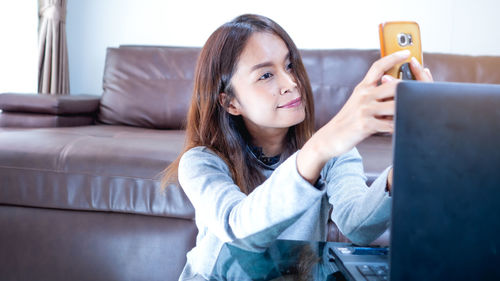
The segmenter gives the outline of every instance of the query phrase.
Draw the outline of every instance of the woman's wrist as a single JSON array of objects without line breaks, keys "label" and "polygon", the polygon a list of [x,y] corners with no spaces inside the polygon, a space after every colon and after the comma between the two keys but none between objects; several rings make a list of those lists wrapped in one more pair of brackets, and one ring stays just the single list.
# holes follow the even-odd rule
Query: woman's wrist
[{"label": "woman's wrist", "polygon": [[326,164],[327,160],[324,154],[321,150],[321,145],[317,143],[313,136],[302,148],[298,153],[297,158],[297,169],[300,175],[306,180],[312,184],[316,182],[319,177],[321,171],[325,164]]}]

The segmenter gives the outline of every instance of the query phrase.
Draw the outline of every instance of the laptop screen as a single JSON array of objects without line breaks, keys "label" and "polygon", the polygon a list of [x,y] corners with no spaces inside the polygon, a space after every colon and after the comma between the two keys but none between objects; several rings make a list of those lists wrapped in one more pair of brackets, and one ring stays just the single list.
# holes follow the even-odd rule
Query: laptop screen
[{"label": "laptop screen", "polygon": [[396,98],[396,127],[394,137],[394,174],[390,256],[390,280],[500,280],[500,85],[445,83],[402,82],[398,86]]}]

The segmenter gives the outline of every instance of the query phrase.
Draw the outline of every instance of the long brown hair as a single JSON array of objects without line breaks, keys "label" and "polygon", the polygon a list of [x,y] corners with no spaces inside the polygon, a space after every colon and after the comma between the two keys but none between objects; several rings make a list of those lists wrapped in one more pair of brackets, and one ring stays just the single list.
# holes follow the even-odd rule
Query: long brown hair
[{"label": "long brown hair", "polygon": [[[289,156],[299,149],[312,136],[314,129],[314,106],[311,86],[297,47],[282,27],[267,17],[257,15],[247,14],[240,16],[218,28],[209,38],[205,44],[199,56],[195,72],[194,89],[187,118],[185,147],[179,157],[165,169],[162,184],[163,188],[170,182],[176,181],[179,162],[182,154],[193,147],[204,146],[217,154],[228,165],[233,179],[243,193],[249,194],[253,189],[264,181],[263,175],[259,172],[257,160],[251,156],[247,147],[250,137],[241,117],[229,114],[226,110],[234,96],[234,91],[231,85],[231,80],[240,56],[250,36],[256,32],[266,32],[276,35],[282,39],[289,50],[292,67],[292,72],[299,88],[305,107],[305,120],[289,129],[286,138],[286,146],[282,154],[282,159]],[[220,104],[219,95],[224,92],[227,96],[224,104]]]}]

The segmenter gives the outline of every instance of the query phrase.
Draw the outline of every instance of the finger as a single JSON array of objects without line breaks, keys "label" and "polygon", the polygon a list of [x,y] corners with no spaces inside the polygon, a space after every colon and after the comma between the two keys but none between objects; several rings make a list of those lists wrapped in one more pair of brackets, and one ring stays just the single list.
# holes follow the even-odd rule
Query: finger
[{"label": "finger", "polygon": [[375,100],[390,100],[394,98],[396,91],[397,85],[402,81],[398,79],[394,79],[393,81],[387,82],[376,87],[369,89],[373,92],[371,94]]},{"label": "finger", "polygon": [[394,121],[390,120],[386,120],[375,118],[373,120],[373,126],[375,133],[393,133],[394,131]]},{"label": "finger", "polygon": [[427,75],[430,80],[430,81],[434,81],[433,77],[429,69],[428,68],[424,68],[424,71]]},{"label": "finger", "polygon": [[406,60],[410,55],[410,50],[403,50],[384,57],[374,62],[363,80],[363,82],[367,84],[374,85],[379,81],[386,71],[387,71],[392,67]]},{"label": "finger", "polygon": [[373,115],[377,117],[389,117],[394,115],[395,109],[395,102],[394,100],[390,100],[388,101],[380,102],[376,102],[373,106]]},{"label": "finger", "polygon": [[427,82],[432,82],[432,80],[430,76],[425,71],[423,67],[418,61],[415,57],[412,57],[410,64],[410,68],[416,79],[417,80]]}]

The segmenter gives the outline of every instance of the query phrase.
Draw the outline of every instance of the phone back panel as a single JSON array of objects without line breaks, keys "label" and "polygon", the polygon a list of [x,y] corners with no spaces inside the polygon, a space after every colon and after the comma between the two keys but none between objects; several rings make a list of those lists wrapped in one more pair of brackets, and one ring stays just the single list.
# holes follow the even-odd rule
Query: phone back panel
[{"label": "phone back panel", "polygon": [[[410,50],[411,54],[408,60],[390,69],[387,73],[392,76],[398,78],[399,70],[402,64],[410,61],[411,57],[415,57],[422,66],[423,64],[419,25],[415,22],[402,22],[387,22],[379,24],[379,31],[381,50],[381,56],[383,57],[398,51],[405,50]],[[405,45],[406,44],[401,45],[399,41],[404,40],[408,40],[410,34],[412,43]],[[406,37],[403,39],[400,36]]]}]

